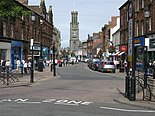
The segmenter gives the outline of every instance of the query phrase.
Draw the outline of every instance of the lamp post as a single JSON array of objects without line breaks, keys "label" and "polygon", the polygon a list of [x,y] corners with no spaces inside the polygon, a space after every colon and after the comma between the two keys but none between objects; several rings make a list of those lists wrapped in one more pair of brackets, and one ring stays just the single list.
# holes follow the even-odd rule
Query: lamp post
[{"label": "lamp post", "polygon": [[[144,47],[144,51],[146,55],[147,56],[143,58],[145,58],[144,69],[145,72],[144,77],[144,88],[148,87],[147,86],[147,61],[148,63],[147,54],[147,46],[149,45],[145,45]],[[144,16],[146,20],[146,27],[145,38],[147,38],[148,28],[148,22],[149,14],[149,10],[147,6],[144,10]],[[146,39],[144,40],[146,41]],[[145,43],[146,43],[147,42],[145,42]]]},{"label": "lamp post", "polygon": [[55,59],[55,42],[53,42],[53,76],[56,76],[56,72]]},{"label": "lamp post", "polygon": [[[131,44],[132,47],[128,48],[128,50],[131,49],[131,52],[128,51],[128,58],[131,53],[131,61],[132,71],[130,80],[131,88],[129,97],[130,101],[135,101],[136,99],[136,84],[135,69],[135,54],[134,50],[135,52],[134,39],[134,33],[135,35],[134,31],[135,21],[134,23],[135,19],[134,20],[135,16],[134,12],[135,12],[134,0],[129,0],[129,23],[130,21],[129,25],[131,22],[131,30],[129,29],[130,32],[128,33],[130,34],[129,37],[130,39],[131,37],[131,42],[129,43],[128,41],[128,44]],[[131,32],[131,34],[129,33]]]},{"label": "lamp post", "polygon": [[42,30],[43,20],[41,18],[40,22],[41,26],[41,41],[40,54],[40,59],[44,58],[43,57],[42,50]]},{"label": "lamp post", "polygon": [[34,30],[34,26],[35,16],[33,12],[32,17],[32,24],[33,22],[32,27],[32,33],[31,46],[32,53],[31,56],[32,54],[31,65],[31,72],[30,83],[33,83],[34,81],[34,69],[33,68],[34,64],[33,66],[34,62],[33,49],[33,42],[34,36],[33,38]]}]

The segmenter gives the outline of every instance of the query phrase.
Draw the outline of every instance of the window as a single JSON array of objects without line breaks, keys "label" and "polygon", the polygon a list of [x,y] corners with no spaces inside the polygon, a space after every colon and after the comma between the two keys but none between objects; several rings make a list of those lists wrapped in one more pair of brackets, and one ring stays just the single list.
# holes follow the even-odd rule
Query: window
[{"label": "window", "polygon": [[138,32],[139,28],[139,22],[137,20],[136,25],[136,36],[138,36],[139,30]]},{"label": "window", "polygon": [[3,36],[6,36],[6,24],[7,23],[3,22]]},{"label": "window", "polygon": [[145,21],[141,20],[141,34],[144,35],[144,22]]},{"label": "window", "polygon": [[144,8],[144,0],[141,0],[141,8]]},{"label": "window", "polygon": [[21,39],[23,40],[24,39],[23,34],[23,28],[21,28]]},{"label": "window", "polygon": [[138,11],[139,11],[139,6],[140,0],[136,0],[136,2],[135,0],[136,4],[135,7],[136,5],[135,10]]},{"label": "window", "polygon": [[12,26],[11,24],[11,36],[13,39],[14,33],[13,24]]},{"label": "window", "polygon": [[150,17],[149,20],[149,31],[152,31],[152,17]]}]

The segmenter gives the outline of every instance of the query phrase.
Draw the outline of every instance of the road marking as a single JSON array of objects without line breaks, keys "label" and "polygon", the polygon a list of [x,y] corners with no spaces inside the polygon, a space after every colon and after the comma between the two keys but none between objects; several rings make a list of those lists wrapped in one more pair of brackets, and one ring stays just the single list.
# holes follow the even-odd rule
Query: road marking
[{"label": "road marking", "polygon": [[40,104],[42,102],[18,102],[16,103],[23,104]]},{"label": "road marking", "polygon": [[54,103],[54,104],[59,105],[68,105],[75,106],[79,106],[79,104],[74,104],[62,103],[56,103],[58,102]]},{"label": "road marking", "polygon": [[35,104],[46,103],[50,103],[62,105],[69,105],[76,106],[83,105],[87,106],[91,104],[93,104],[93,102],[81,101],[70,100],[60,99],[47,99],[40,101],[35,101],[37,100],[33,101],[29,99],[25,98],[12,99],[8,98],[10,99],[6,99],[0,100],[0,103],[7,102],[18,103],[23,104],[21,103],[26,104]]},{"label": "road marking", "polygon": [[133,112],[146,113],[151,113],[155,112],[155,111],[151,110],[135,110],[121,109],[116,108],[104,107],[99,107],[102,109],[112,110],[116,111],[129,112]]}]

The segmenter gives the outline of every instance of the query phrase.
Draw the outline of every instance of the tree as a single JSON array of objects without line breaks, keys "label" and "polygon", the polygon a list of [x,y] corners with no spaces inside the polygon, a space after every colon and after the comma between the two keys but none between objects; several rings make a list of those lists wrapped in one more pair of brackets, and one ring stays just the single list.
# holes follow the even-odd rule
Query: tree
[{"label": "tree", "polygon": [[17,0],[0,0],[0,19],[3,19],[15,21],[17,19],[18,19],[23,15],[29,14],[31,13],[25,10],[15,2]]}]

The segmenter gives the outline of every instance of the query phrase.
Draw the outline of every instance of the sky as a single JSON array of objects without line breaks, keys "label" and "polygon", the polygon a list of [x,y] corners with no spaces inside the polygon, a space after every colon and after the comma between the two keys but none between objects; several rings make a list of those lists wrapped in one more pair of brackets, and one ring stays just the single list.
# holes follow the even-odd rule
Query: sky
[{"label": "sky", "polygon": [[[92,35],[95,31],[95,33],[100,32],[102,27],[110,21],[112,16],[119,16],[119,8],[128,0],[45,0],[46,8],[48,12],[49,5],[50,6],[52,6],[54,22],[54,26],[60,31],[61,35],[61,47],[69,47],[70,33],[71,12],[72,11],[78,11],[79,33],[79,40],[82,42],[87,40],[88,36],[88,34]],[[42,0],[29,0],[29,5],[40,5],[40,1]]]}]

